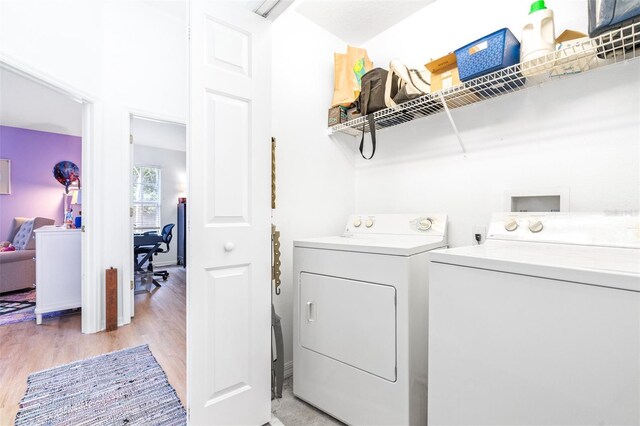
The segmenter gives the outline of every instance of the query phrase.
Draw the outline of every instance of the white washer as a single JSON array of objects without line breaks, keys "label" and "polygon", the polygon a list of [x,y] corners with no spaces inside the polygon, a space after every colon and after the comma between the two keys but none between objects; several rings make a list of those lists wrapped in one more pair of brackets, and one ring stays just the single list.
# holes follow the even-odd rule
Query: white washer
[{"label": "white washer", "polygon": [[619,214],[505,213],[493,215],[485,245],[450,249],[432,253],[430,269],[429,338],[429,425],[467,424],[504,425],[640,425],[640,216]]},{"label": "white washer", "polygon": [[346,423],[366,425],[391,425],[426,424],[428,285],[428,250],[447,246],[447,216],[442,214],[394,214],[374,215],[350,215],[343,236],[294,241],[294,394],[304,400]]}]

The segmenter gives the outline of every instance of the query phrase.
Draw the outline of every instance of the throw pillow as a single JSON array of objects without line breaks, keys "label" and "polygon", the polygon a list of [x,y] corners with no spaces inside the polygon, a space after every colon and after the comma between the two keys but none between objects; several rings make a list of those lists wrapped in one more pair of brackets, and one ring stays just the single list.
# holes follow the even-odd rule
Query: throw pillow
[{"label": "throw pillow", "polygon": [[18,250],[25,250],[28,243],[33,230],[34,219],[29,219],[23,223],[19,230],[16,234],[12,243],[16,248]]}]

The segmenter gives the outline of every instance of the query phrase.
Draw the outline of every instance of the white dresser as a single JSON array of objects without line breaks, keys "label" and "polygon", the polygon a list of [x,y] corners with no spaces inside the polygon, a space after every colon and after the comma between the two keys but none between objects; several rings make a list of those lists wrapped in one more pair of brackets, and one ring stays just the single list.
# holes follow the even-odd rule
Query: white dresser
[{"label": "white dresser", "polygon": [[34,231],[36,240],[36,306],[35,311],[37,324],[42,324],[42,315],[46,313],[81,307],[81,234],[79,229],[65,229],[64,227],[44,226]]}]

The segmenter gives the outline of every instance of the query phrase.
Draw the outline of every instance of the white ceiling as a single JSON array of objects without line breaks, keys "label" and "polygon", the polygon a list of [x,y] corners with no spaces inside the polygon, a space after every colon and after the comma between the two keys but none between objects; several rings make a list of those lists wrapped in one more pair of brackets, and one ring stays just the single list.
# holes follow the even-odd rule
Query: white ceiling
[{"label": "white ceiling", "polygon": [[[187,0],[140,0],[141,3],[162,11],[167,14],[183,21],[186,21],[187,9]],[[282,14],[295,0],[233,0],[242,5],[244,9],[253,11],[266,2],[268,6],[273,5],[267,18],[272,21]]]},{"label": "white ceiling", "polygon": [[81,103],[54,90],[6,69],[0,68],[0,125],[78,136],[82,136],[82,107]]},{"label": "white ceiling", "polygon": [[178,151],[186,151],[186,126],[182,124],[173,123],[138,117],[131,118],[131,134],[133,137],[134,145],[139,145]]},{"label": "white ceiling", "polygon": [[[273,9],[268,18],[273,21],[292,5],[295,10],[332,34],[350,44],[359,45],[367,41],[436,0],[279,0]],[[142,3],[182,20],[186,20],[187,0],[142,0]],[[254,10],[266,0],[235,0],[249,10]]]},{"label": "white ceiling", "polygon": [[303,0],[295,10],[332,34],[349,44],[356,45],[362,44],[428,5],[436,0]]}]

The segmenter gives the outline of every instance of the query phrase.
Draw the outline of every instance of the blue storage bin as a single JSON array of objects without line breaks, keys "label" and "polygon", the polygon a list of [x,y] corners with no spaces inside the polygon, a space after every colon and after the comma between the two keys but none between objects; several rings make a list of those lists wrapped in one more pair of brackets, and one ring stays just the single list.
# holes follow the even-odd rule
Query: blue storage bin
[{"label": "blue storage bin", "polygon": [[636,22],[640,22],[640,0],[589,0],[588,7],[589,36],[593,38],[605,32],[617,29],[623,26],[629,25]]},{"label": "blue storage bin", "polygon": [[508,28],[504,28],[464,46],[455,51],[460,80],[467,81],[472,79],[518,63],[520,59],[520,43]]}]

